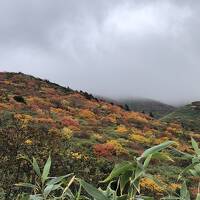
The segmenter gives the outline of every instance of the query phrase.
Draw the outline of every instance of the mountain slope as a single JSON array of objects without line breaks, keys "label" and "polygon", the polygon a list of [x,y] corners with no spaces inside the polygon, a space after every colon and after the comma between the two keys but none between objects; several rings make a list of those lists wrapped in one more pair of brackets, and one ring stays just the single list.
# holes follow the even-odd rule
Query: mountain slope
[{"label": "mountain slope", "polygon": [[160,118],[174,111],[176,108],[170,105],[165,104],[158,101],[153,100],[149,99],[144,99],[140,98],[142,99],[126,99],[118,101],[123,105],[125,105],[127,104],[129,108],[133,111],[138,112],[143,112],[147,114],[151,114],[156,118]]},{"label": "mountain slope", "polygon": [[169,122],[177,122],[181,124],[185,129],[195,131],[200,131],[200,102],[198,101],[185,106],[178,109],[174,112],[173,112],[166,116],[162,118],[162,121]]},{"label": "mountain slope", "polygon": [[[34,156],[39,159],[39,163],[44,163],[50,152],[53,160],[53,168],[52,173],[56,172],[57,176],[73,172],[78,176],[83,178],[87,181],[96,184],[106,176],[111,170],[114,163],[124,159],[130,160],[139,155],[148,147],[169,140],[173,140],[177,142],[178,149],[184,151],[189,152],[188,141],[191,135],[186,133],[184,129],[179,125],[174,123],[168,124],[152,118],[145,114],[134,112],[127,112],[119,106],[96,98],[85,92],[79,92],[53,83],[20,73],[0,73],[0,160],[0,174],[2,174],[0,185],[4,190],[8,191],[13,190],[13,184],[24,180],[24,173],[31,175],[30,167],[27,163],[19,158],[23,155]],[[170,163],[173,173],[168,174],[168,170],[162,170],[166,167],[163,163],[162,169],[156,168],[158,174],[163,176],[167,179],[172,180],[180,171],[180,158],[174,158],[175,162]],[[198,140],[198,136],[192,135]]]}]

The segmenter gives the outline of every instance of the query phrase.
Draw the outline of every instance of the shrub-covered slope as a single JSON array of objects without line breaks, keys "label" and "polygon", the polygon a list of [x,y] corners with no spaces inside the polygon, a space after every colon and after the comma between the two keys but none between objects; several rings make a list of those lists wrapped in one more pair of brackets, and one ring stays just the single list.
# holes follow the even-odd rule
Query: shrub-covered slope
[{"label": "shrub-covered slope", "polygon": [[[74,91],[69,88],[65,88],[45,80],[38,79],[21,73],[0,73],[0,174],[2,174],[0,186],[8,191],[13,189],[13,184],[24,179],[24,173],[33,174],[25,162],[20,159],[21,155],[36,156],[42,164],[50,152],[54,161],[53,166],[53,170],[58,175],[74,172],[79,176],[90,182],[97,184],[100,178],[102,180],[112,169],[114,162],[118,162],[123,159],[130,160],[142,153],[145,148],[155,145],[170,139],[176,142],[177,148],[183,151],[190,152],[188,144],[191,135],[199,141],[199,136],[191,132],[187,132],[178,124],[161,122],[141,113],[133,112],[128,112],[116,105],[111,104],[105,101],[96,99],[91,95],[85,92]],[[152,168],[159,177],[161,174],[165,181],[174,181],[174,175],[180,172],[180,167],[184,166],[184,162],[174,154],[169,152],[164,157],[171,155],[175,162],[169,161],[168,165],[161,164],[160,167]]]},{"label": "shrub-covered slope", "polygon": [[187,130],[196,131],[196,132],[200,131],[200,102],[194,102],[190,104],[185,106],[178,109],[174,112],[173,112],[162,118],[162,121],[169,122],[175,122],[180,124]]}]

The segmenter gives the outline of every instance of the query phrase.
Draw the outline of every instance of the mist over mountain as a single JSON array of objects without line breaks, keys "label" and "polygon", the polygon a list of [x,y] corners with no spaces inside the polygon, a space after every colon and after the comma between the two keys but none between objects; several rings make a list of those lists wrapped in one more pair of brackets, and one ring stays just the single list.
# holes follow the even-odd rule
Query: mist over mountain
[{"label": "mist over mountain", "polygon": [[158,119],[174,111],[179,107],[177,105],[177,107],[160,102],[152,99],[135,97],[136,98],[130,98],[112,99],[107,97],[103,97],[97,96],[98,98],[103,99],[112,103],[114,103],[121,106],[128,111],[133,111],[147,114],[148,115],[152,115],[150,116]]},{"label": "mist over mountain", "polygon": [[0,2],[0,52],[1,56],[0,65],[0,71],[19,71],[46,79],[64,86],[68,85],[73,88],[102,96],[113,98],[143,97],[157,100],[169,104],[187,103],[200,99],[199,86],[200,63],[199,56],[200,49],[199,45],[200,25],[200,2],[187,0],[176,1],[172,0],[161,1],[157,0],[145,0],[141,1],[131,0],[111,0],[91,1],[87,0],[77,3],[72,0],[66,1],[60,0],[56,1],[22,0],[16,1],[9,0]]}]

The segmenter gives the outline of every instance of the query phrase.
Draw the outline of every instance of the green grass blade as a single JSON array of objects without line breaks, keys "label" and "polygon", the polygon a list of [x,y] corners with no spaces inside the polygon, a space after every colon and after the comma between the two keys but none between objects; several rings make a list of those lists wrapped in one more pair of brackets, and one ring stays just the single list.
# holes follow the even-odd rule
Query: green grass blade
[{"label": "green grass blade", "polygon": [[28,183],[17,183],[19,184],[15,184],[15,186],[20,187],[32,188],[33,190],[36,186],[35,185]]},{"label": "green grass blade", "polygon": [[39,177],[41,177],[41,172],[38,164],[35,158],[33,156],[33,160],[32,165],[34,170]]},{"label": "green grass blade", "polygon": [[192,146],[196,154],[199,155],[200,154],[200,150],[196,141],[192,138],[191,139]]},{"label": "green grass blade", "polygon": [[44,185],[44,183],[47,179],[50,171],[51,163],[51,158],[50,155],[44,167],[42,175],[42,182]]},{"label": "green grass blade", "polygon": [[115,166],[111,173],[110,174],[103,182],[107,182],[110,181],[115,178],[120,176],[122,174],[126,173],[128,171],[133,171],[131,170],[135,169],[135,163],[133,163],[125,161],[126,162],[123,162],[119,164],[115,165]]},{"label": "green grass blade", "polygon": [[109,200],[105,195],[93,186],[80,179],[79,180],[79,181],[81,185],[86,191],[86,192],[96,200]]},{"label": "green grass blade", "polygon": [[167,141],[161,144],[150,148],[143,152],[143,153],[139,159],[148,157],[150,155],[158,152],[164,149],[165,149],[171,145],[175,143],[172,141]]}]

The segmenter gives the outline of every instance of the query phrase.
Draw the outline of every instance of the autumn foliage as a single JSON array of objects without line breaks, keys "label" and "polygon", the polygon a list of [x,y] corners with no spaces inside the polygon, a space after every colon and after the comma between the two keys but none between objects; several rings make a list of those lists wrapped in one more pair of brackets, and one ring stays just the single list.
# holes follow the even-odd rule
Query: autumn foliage
[{"label": "autumn foliage", "polygon": [[100,156],[106,157],[108,158],[115,154],[116,152],[114,145],[112,144],[104,143],[106,144],[98,144],[94,145],[94,151],[95,155]]},{"label": "autumn foliage", "polygon": [[[111,164],[107,165],[104,159],[115,162],[116,160],[123,159],[125,154],[132,158],[141,154],[144,149],[153,145],[169,140],[176,141],[178,149],[187,152],[191,151],[188,146],[188,142],[191,136],[200,141],[199,135],[194,132],[186,132],[179,124],[168,124],[151,118],[144,114],[130,111],[128,112],[119,106],[96,98],[89,94],[72,90],[72,89],[63,87],[45,80],[38,79],[21,73],[0,73],[0,157],[1,161],[0,166],[0,173],[5,174],[2,180],[8,181],[7,177],[11,173],[10,185],[16,180],[20,180],[21,175],[16,175],[19,169],[23,168],[23,164],[19,163],[18,157],[22,154],[27,154],[31,157],[37,153],[42,158],[47,157],[51,150],[55,163],[54,170],[67,170],[75,168],[80,174],[80,176],[86,176],[86,179],[98,181],[98,177],[106,174]],[[175,160],[173,164],[175,167],[179,166],[180,162]],[[98,173],[93,169],[98,166]],[[85,171],[90,171],[90,174],[85,175]],[[87,157],[87,162],[82,160]]]}]

